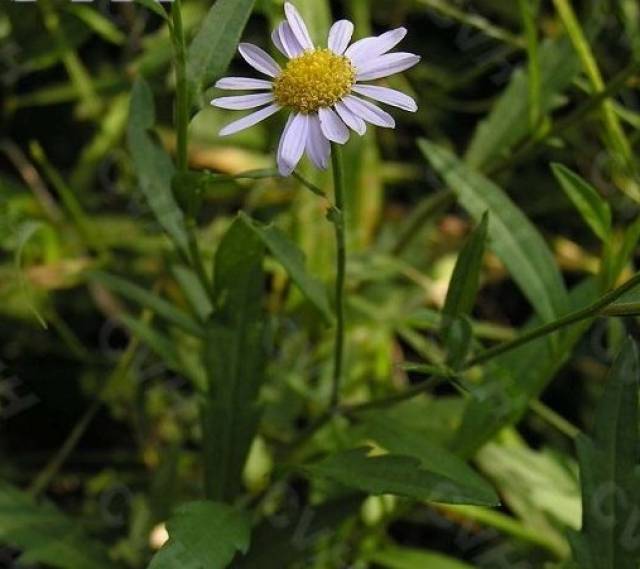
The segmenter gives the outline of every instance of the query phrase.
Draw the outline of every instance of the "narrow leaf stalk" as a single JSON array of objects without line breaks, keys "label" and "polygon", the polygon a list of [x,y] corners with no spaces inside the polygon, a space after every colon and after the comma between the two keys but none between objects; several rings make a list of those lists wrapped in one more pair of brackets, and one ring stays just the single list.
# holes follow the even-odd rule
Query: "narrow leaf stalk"
[{"label": "narrow leaf stalk", "polygon": [[345,337],[344,308],[345,308],[344,293],[347,254],[346,247],[345,216],[344,181],[341,148],[336,144],[332,144],[332,164],[334,180],[335,206],[330,213],[330,218],[334,225],[337,247],[336,270],[335,305],[336,315],[336,333],[334,355],[334,363],[331,402],[331,408],[336,409],[338,405],[343,372],[343,366]]},{"label": "narrow leaf stalk", "polygon": [[486,350],[470,360],[466,363],[465,368],[469,368],[487,361],[537,339],[550,334],[560,329],[584,320],[598,316],[603,310],[613,303],[625,293],[640,285],[640,273],[638,273],[627,282],[602,297],[597,301],[591,305],[583,309],[571,313],[564,317],[534,329],[511,341],[507,342]]}]

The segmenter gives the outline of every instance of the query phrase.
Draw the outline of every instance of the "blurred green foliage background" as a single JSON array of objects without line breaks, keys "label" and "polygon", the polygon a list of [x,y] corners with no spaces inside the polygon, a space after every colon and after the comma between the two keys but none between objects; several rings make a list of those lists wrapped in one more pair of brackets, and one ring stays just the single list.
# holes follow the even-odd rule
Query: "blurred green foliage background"
[{"label": "blurred green foliage background", "polygon": [[[322,415],[330,395],[332,329],[274,259],[268,258],[263,304],[269,316],[268,378],[259,395],[264,414],[244,472],[242,505],[252,509],[254,522],[270,520],[294,542],[253,534],[254,559],[237,567],[276,567],[428,569],[571,567],[570,533],[581,527],[581,493],[574,438],[591,430],[607,372],[626,335],[637,331],[635,296],[631,295],[577,325],[459,374],[462,381],[425,381],[425,366],[450,365],[453,346],[438,331],[455,260],[485,211],[489,210],[489,234],[464,357],[514,339],[527,330],[590,304],[634,274],[640,192],[636,154],[639,135],[640,10],[635,0],[540,1],[348,0],[298,0],[298,6],[321,44],[333,19],[351,18],[359,38],[402,25],[410,30],[402,49],[422,55],[421,65],[388,84],[413,95],[421,106],[417,114],[396,113],[397,130],[372,130],[345,146],[348,229],[346,405],[362,405],[417,389],[422,393],[361,422],[338,416],[301,444],[299,438]],[[22,551],[26,567],[144,567],[166,538],[164,524],[176,506],[201,495],[199,387],[206,381],[197,364],[197,344],[188,334],[163,320],[122,283],[99,277],[97,271],[121,276],[196,316],[205,301],[194,292],[193,275],[173,249],[143,195],[127,141],[133,81],[145,77],[155,96],[157,139],[171,156],[175,152],[173,52],[167,22],[141,2],[38,0],[32,3],[3,0],[0,16],[0,83],[3,89],[0,146],[0,532],[0,567],[13,567]],[[293,178],[232,179],[241,172],[273,168],[282,116],[223,141],[216,134],[233,114],[205,106],[190,123],[190,169],[229,176],[205,187],[197,231],[206,267],[212,267],[219,242],[239,210],[282,229],[306,253],[306,269],[329,287],[334,278],[334,241],[324,202]],[[334,488],[287,466],[304,464],[363,440],[379,442],[395,433],[445,447],[471,464],[500,494],[500,508],[442,505],[384,495],[352,504]],[[267,48],[271,29],[282,19],[282,1],[258,0],[242,38]],[[212,4],[205,0],[184,0],[183,15],[187,37],[193,37]],[[554,174],[551,163],[561,163],[596,188],[592,210],[580,202],[569,170]],[[331,195],[331,177],[304,163],[299,173]],[[247,66],[236,57],[228,75],[249,75]]]}]

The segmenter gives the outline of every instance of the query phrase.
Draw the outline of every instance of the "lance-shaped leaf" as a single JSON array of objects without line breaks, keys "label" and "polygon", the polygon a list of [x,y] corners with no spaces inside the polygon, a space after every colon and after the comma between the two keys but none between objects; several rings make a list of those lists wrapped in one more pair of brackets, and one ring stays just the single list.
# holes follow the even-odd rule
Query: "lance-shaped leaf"
[{"label": "lance-shaped leaf", "polygon": [[[487,119],[482,122],[476,131],[464,160],[474,167],[480,170],[497,159],[504,157],[531,132],[532,127],[528,110],[529,102],[529,75],[524,68],[520,68],[514,74],[507,89],[502,94]],[[540,91],[540,110],[544,114],[552,110],[560,94],[569,87],[580,70],[580,62],[570,43],[565,39],[544,42],[539,51]]]},{"label": "lance-shaped leaf", "polygon": [[410,419],[399,417],[389,410],[368,411],[362,415],[362,432],[365,438],[373,440],[380,446],[389,452],[399,455],[409,456],[418,460],[420,464],[420,468],[439,476],[442,483],[451,488],[455,488],[458,495],[472,496],[474,503],[480,503],[486,505],[495,505],[499,504],[499,499],[492,486],[477,473],[463,460],[443,447],[431,442],[412,424]]},{"label": "lance-shaped leaf", "polygon": [[153,557],[149,569],[226,569],[238,551],[246,552],[249,545],[251,529],[250,520],[246,515],[227,505],[214,502],[191,502],[179,507],[167,524],[169,539],[165,546]]},{"label": "lance-shaped leaf", "polygon": [[215,80],[223,75],[232,59],[243,31],[255,4],[255,0],[217,0],[210,9],[200,29],[194,38],[188,49],[186,73],[192,105],[201,109],[205,104],[204,90],[213,85]]},{"label": "lance-shaped leaf", "polygon": [[481,222],[468,239],[458,257],[446,296],[441,326],[441,333],[448,350],[448,363],[454,367],[462,365],[471,345],[472,335],[471,325],[467,318],[471,314],[476,298],[480,281],[480,274],[487,236],[488,228],[488,215],[485,211],[482,217]]},{"label": "lance-shaped leaf", "polygon": [[166,11],[162,5],[156,0],[133,0],[137,3],[143,6],[152,11],[157,15],[164,19],[165,21],[169,21],[169,17]]},{"label": "lance-shaped leaf", "polygon": [[25,565],[41,563],[49,567],[64,569],[112,569],[117,566],[109,559],[106,549],[100,544],[94,541],[86,534],[82,525],[68,518],[47,502],[38,503],[29,495],[6,483],[0,481],[0,543],[12,546],[24,550],[19,562]]},{"label": "lance-shaped leaf", "polygon": [[472,569],[472,566],[439,553],[408,548],[400,547],[390,547],[381,551],[371,554],[368,559],[383,568],[389,569]]},{"label": "lance-shaped leaf", "polygon": [[309,474],[326,478],[352,489],[373,495],[392,494],[414,499],[454,504],[496,505],[495,500],[490,500],[474,488],[462,485],[450,478],[423,467],[420,459],[404,454],[390,454],[370,456],[370,449],[364,447],[339,452],[330,455],[321,461],[305,468]]},{"label": "lance-shaped leaf", "polygon": [[610,206],[598,193],[596,189],[581,177],[561,164],[553,164],[552,169],[555,176],[564,191],[594,233],[605,243],[609,240],[611,229],[612,215]]},{"label": "lance-shaped leaf", "polygon": [[262,298],[264,282],[263,263],[265,247],[259,237],[240,219],[236,219],[221,241],[215,259],[214,286],[215,298],[213,315],[207,324],[204,353],[204,362],[209,380],[208,394],[203,412],[203,422],[207,472],[207,488],[209,497],[227,502],[235,496],[241,487],[241,476],[251,442],[255,434],[259,418],[257,396],[265,377],[265,349]]},{"label": "lance-shaped leaf", "polygon": [[[559,342],[555,346],[545,338],[541,338],[512,351],[495,358],[486,364],[486,383],[474,389],[473,397],[469,398],[463,420],[453,441],[456,452],[464,456],[473,456],[476,451],[490,440],[505,426],[517,422],[527,410],[529,401],[540,396],[544,389],[566,363],[575,347],[590,326],[592,321],[588,320],[574,325],[561,332]],[[594,279],[589,278],[573,289],[569,295],[568,312],[578,310],[587,306],[597,299],[598,288]],[[540,324],[540,318],[532,318],[523,329],[532,329]]]},{"label": "lance-shaped leaf", "polygon": [[130,332],[138,338],[160,358],[164,361],[168,368],[178,373],[182,372],[184,367],[180,358],[179,352],[174,343],[168,336],[156,329],[143,320],[122,313],[119,317],[120,321],[128,328]]},{"label": "lance-shaped leaf", "polygon": [[266,226],[259,223],[242,214],[241,219],[254,231],[271,253],[283,266],[292,279],[311,303],[318,309],[328,322],[333,322],[333,317],[326,290],[322,282],[307,272],[305,256],[295,243],[288,238],[283,232],[273,225]]},{"label": "lance-shaped leaf", "polygon": [[638,451],[640,444],[638,402],[639,373],[638,350],[633,340],[628,339],[611,369],[603,397],[597,409],[593,437],[580,436],[577,443],[581,477],[583,508],[583,525],[581,533],[572,535],[571,540],[578,566],[585,569],[637,569],[640,556],[640,540],[637,533],[640,508],[640,466],[638,462]]},{"label": "lance-shaped leaf", "polygon": [[447,293],[443,313],[450,318],[469,315],[475,302],[479,286],[480,273],[487,235],[488,225],[488,212],[482,215],[481,222],[468,239],[458,257]]},{"label": "lance-shaped leaf", "polygon": [[567,291],[552,254],[539,232],[510,198],[496,185],[460,160],[450,152],[423,139],[419,145],[425,156],[457,195],[463,207],[479,220],[487,210],[490,215],[488,233],[491,239],[493,249],[508,269],[512,277],[529,300],[543,321],[552,321],[565,313],[568,305]]},{"label": "lance-shaped leaf", "polygon": [[201,325],[188,314],[161,297],[125,279],[111,274],[98,271],[91,272],[91,278],[95,280],[113,291],[137,303],[141,306],[152,310],[156,315],[189,334],[199,337],[203,336],[203,330]]},{"label": "lance-shaped leaf", "polygon": [[171,184],[175,169],[169,156],[150,135],[150,130],[155,126],[155,109],[152,91],[145,81],[139,77],[133,86],[128,129],[128,143],[138,177],[139,186],[158,222],[178,246],[184,251],[189,251],[183,214],[173,196]]}]

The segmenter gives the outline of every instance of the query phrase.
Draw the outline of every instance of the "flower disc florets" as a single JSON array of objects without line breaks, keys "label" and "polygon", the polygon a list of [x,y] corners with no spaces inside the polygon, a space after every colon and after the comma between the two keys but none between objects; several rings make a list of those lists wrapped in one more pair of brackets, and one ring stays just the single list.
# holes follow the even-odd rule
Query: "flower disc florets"
[{"label": "flower disc florets", "polygon": [[290,60],[279,77],[275,78],[273,90],[275,100],[280,106],[289,108],[297,112],[308,114],[315,112],[322,108],[330,107],[349,94],[356,80],[356,71],[349,58],[336,54],[328,49],[317,49],[312,51],[308,51]]}]

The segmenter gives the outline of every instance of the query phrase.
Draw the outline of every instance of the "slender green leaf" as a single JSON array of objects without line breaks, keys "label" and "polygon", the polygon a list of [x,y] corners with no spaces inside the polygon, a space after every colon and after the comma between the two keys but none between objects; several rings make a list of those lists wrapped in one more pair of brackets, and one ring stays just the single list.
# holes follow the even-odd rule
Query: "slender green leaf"
[{"label": "slender green leaf", "polygon": [[169,17],[165,9],[159,1],[160,0],[133,0],[137,3],[147,8],[165,20],[169,22]]},{"label": "slender green leaf", "polygon": [[528,74],[527,78],[529,97],[529,107],[530,125],[532,132],[539,126],[542,115],[541,110],[541,89],[540,60],[538,54],[539,46],[537,24],[536,24],[539,13],[539,4],[537,0],[518,0],[519,9],[524,27],[527,41],[528,65]]},{"label": "slender green leaf", "polygon": [[488,500],[475,489],[460,485],[449,478],[423,468],[420,459],[402,454],[389,454],[378,456],[369,456],[370,448],[357,448],[332,454],[319,462],[305,468],[310,475],[324,477],[349,488],[374,495],[393,494],[414,499],[455,504],[495,505],[495,500]]},{"label": "slender green leaf", "polygon": [[[504,157],[531,132],[531,123],[528,108],[530,97],[529,77],[524,69],[518,69],[514,74],[508,87],[497,102],[488,118],[482,122],[476,131],[465,157],[469,165],[477,169],[482,169],[495,160]],[[542,115],[552,110],[559,94],[569,87],[580,70],[580,62],[570,43],[564,40],[556,40],[543,43],[539,48],[540,76],[540,111]]]},{"label": "slender green leaf", "polygon": [[175,169],[169,156],[152,138],[149,131],[155,126],[155,109],[152,91],[143,79],[138,78],[133,86],[128,129],[128,143],[136,169],[140,188],[159,223],[179,247],[186,253],[188,252],[188,242],[183,214],[173,196],[171,184]]},{"label": "slender green leaf", "polygon": [[246,552],[249,546],[251,530],[250,519],[243,513],[225,504],[201,501],[189,503],[179,507],[167,524],[170,540],[154,557],[148,569],[226,569],[233,559],[237,552]]},{"label": "slender green leaf", "polygon": [[236,219],[221,242],[215,258],[214,285],[215,299],[213,316],[207,324],[204,362],[209,381],[209,391],[203,412],[207,467],[207,490],[210,498],[232,500],[241,488],[242,472],[260,415],[257,403],[258,392],[265,379],[264,320],[262,305],[264,244],[242,219]]},{"label": "slender green leaf", "polygon": [[423,153],[458,196],[461,203],[477,220],[488,210],[490,214],[488,232],[495,252],[506,266],[514,279],[536,310],[543,321],[552,321],[565,313],[567,308],[567,292],[560,273],[555,263],[553,256],[544,240],[537,230],[514,203],[499,187],[462,162],[450,152],[423,139],[419,142]]},{"label": "slender green leaf", "polygon": [[634,0],[617,0],[618,9],[620,12],[620,18],[625,28],[626,40],[630,42],[636,59],[640,59],[640,5]]},{"label": "slender green leaf", "polygon": [[456,317],[452,319],[445,315],[444,325],[442,332],[442,336],[447,349],[447,363],[452,369],[457,370],[463,367],[472,348],[473,342],[473,331],[471,323],[468,317],[464,316]]},{"label": "slender green leaf", "polygon": [[20,559],[21,564],[28,565],[43,563],[47,566],[63,569],[113,569],[116,565],[109,559],[105,548],[86,534],[81,524],[66,517],[53,506],[46,502],[38,503],[27,494],[0,480],[0,543],[13,546],[24,551]]},{"label": "slender green leaf", "polygon": [[492,486],[471,468],[461,459],[442,447],[429,441],[424,435],[403,421],[394,420],[392,415],[384,410],[367,412],[363,416],[364,422],[363,427],[365,435],[372,439],[390,453],[409,456],[418,460],[422,470],[428,471],[442,477],[442,482],[457,490],[459,495],[472,496],[476,504],[495,506],[499,503],[499,499]]},{"label": "slender green leaf", "polygon": [[404,363],[401,368],[407,371],[437,377],[456,379],[459,374],[452,369],[434,365],[414,363]]},{"label": "slender green leaf", "polygon": [[610,205],[599,194],[595,188],[578,175],[561,164],[553,164],[552,169],[556,178],[567,195],[594,233],[604,242],[608,242],[610,237],[612,217]]},{"label": "slender green leaf", "polygon": [[[576,345],[591,325],[591,321],[587,320],[567,328],[561,332],[557,343],[551,343],[542,338],[493,359],[485,367],[486,382],[474,390],[473,397],[469,399],[461,424],[453,441],[453,448],[463,456],[472,456],[504,427],[516,422],[527,412],[529,403],[532,399],[537,398],[565,364]],[[595,279],[587,279],[570,292],[567,308],[570,313],[589,305],[597,299],[598,288]],[[540,324],[539,318],[534,318],[524,326],[524,331],[534,328]]]},{"label": "slender green leaf", "polygon": [[630,338],[623,347],[611,370],[603,398],[598,406],[592,439],[580,435],[577,444],[581,473],[583,509],[583,525],[581,533],[570,535],[576,559],[580,567],[586,569],[637,569],[640,556],[640,542],[637,538],[637,525],[640,508],[640,467],[638,463],[638,451],[640,445],[638,397],[639,375],[638,348]]},{"label": "slender green leaf", "polygon": [[273,225],[268,226],[262,225],[241,213],[241,219],[254,231],[271,253],[283,266],[291,278],[297,285],[310,302],[318,309],[328,322],[333,322],[333,314],[330,306],[326,289],[320,281],[307,272],[305,256],[295,243],[288,238],[286,234]]},{"label": "slender green leaf", "polygon": [[31,284],[26,277],[23,267],[23,255],[26,247],[36,234],[47,231],[48,227],[45,223],[38,221],[26,221],[18,227],[16,234],[16,244],[14,256],[14,265],[19,277],[20,284],[24,298],[26,304],[41,326],[46,329],[47,325],[46,321],[39,310],[37,306],[33,288]]},{"label": "slender green leaf", "polygon": [[128,329],[159,356],[171,370],[181,372],[183,367],[181,363],[179,354],[173,342],[165,335],[148,324],[141,320],[125,314],[121,314],[119,318]]},{"label": "slender green leaf", "polygon": [[188,49],[187,62],[187,79],[189,86],[191,101],[197,108],[201,108],[205,105],[204,90],[211,86],[215,80],[223,75],[234,55],[236,48],[246,24],[255,4],[255,0],[217,0],[210,9],[200,28]]},{"label": "slender green leaf", "polygon": [[488,214],[485,212],[480,223],[459,254],[449,286],[442,315],[441,331],[442,337],[447,348],[447,363],[455,369],[463,364],[470,350],[473,337],[472,327],[468,319],[475,303],[480,281],[480,274],[488,230]]},{"label": "slender green leaf", "polygon": [[380,551],[368,556],[368,560],[386,569],[472,569],[472,566],[454,559],[450,557],[437,553],[401,547],[391,547],[384,550]]},{"label": "slender green leaf", "polygon": [[[605,82],[592,49],[590,40],[569,0],[552,0],[555,8],[564,26],[587,76],[594,90],[598,93],[603,92],[606,88]],[[609,147],[612,152],[612,158],[616,161],[631,165],[633,155],[630,143],[622,126],[621,120],[616,112],[613,99],[605,99],[599,107],[604,127],[603,140]],[[637,187],[634,194],[635,199],[638,200]]]},{"label": "slender green leaf", "polygon": [[173,266],[172,272],[179,284],[181,289],[194,312],[203,321],[207,320],[211,315],[213,311],[213,307],[210,299],[200,280],[192,270],[182,265]]},{"label": "slender green leaf", "polygon": [[488,230],[488,215],[486,211],[482,216],[481,222],[472,234],[459,254],[449,286],[443,311],[444,315],[453,318],[470,314],[475,302],[479,286],[480,274]]},{"label": "slender green leaf", "polygon": [[631,260],[632,256],[640,238],[640,217],[638,217],[632,224],[628,226],[624,233],[622,244],[620,250],[613,260],[612,276],[612,280],[616,280],[624,268]]},{"label": "slender green leaf", "polygon": [[115,26],[111,20],[107,18],[98,10],[91,6],[79,4],[71,4],[66,7],[66,11],[77,17],[81,20],[95,33],[107,41],[117,45],[121,45],[125,43],[126,37],[122,31]]},{"label": "slender green leaf", "polygon": [[91,272],[91,278],[115,292],[122,295],[146,308],[152,310],[156,315],[179,328],[187,333],[201,338],[205,334],[202,326],[186,313],[161,297],[135,284],[120,277],[99,271]]}]

